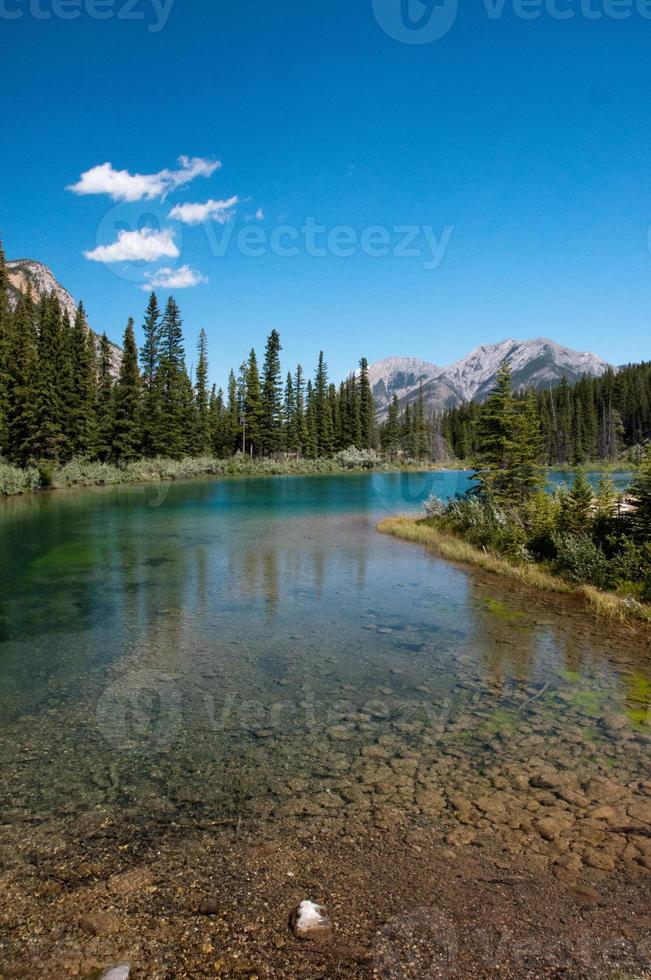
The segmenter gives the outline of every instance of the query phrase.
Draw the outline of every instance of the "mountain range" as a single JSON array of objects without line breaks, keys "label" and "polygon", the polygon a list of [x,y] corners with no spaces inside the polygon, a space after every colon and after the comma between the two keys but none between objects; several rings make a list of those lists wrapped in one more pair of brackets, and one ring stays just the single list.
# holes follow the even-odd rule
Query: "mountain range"
[{"label": "mountain range", "polygon": [[600,376],[612,367],[607,362],[591,353],[583,353],[561,346],[544,337],[532,340],[519,340],[509,339],[496,344],[480,346],[465,357],[448,367],[440,367],[435,364],[408,357],[391,357],[370,365],[369,376],[379,420],[386,415],[390,401],[397,396],[401,409],[418,401],[422,389],[427,413],[440,412],[471,400],[484,401],[494,387],[498,371],[504,360],[511,366],[515,390],[533,389],[539,390],[557,385],[564,376],[572,384],[585,375]]}]

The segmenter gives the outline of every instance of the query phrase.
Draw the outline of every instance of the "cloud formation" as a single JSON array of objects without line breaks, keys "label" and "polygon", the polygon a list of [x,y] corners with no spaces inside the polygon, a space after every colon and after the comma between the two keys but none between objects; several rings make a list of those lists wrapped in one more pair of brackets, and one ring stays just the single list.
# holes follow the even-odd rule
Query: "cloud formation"
[{"label": "cloud formation", "polygon": [[147,282],[142,286],[143,290],[148,291],[152,288],[179,289],[193,287],[209,281],[196,271],[191,269],[189,265],[184,265],[176,269],[166,267],[158,269],[155,273],[146,273]]},{"label": "cloud formation", "polygon": [[177,205],[169,212],[169,218],[177,220],[189,225],[198,225],[207,220],[213,220],[224,225],[234,214],[233,208],[239,203],[239,199],[236,195],[226,200],[209,200],[204,203],[186,203]]},{"label": "cloud formation", "polygon": [[101,245],[91,251],[84,251],[84,255],[88,260],[106,263],[125,261],[137,261],[152,262],[164,258],[178,258],[180,253],[174,241],[174,232],[169,229],[156,230],[149,227],[145,227],[140,230],[132,231],[120,230],[116,241],[109,245]]},{"label": "cloud formation", "polygon": [[181,156],[178,161],[180,167],[175,170],[165,169],[155,174],[132,174],[125,170],[115,170],[110,162],[96,166],[81,174],[79,181],[65,188],[78,195],[106,194],[115,202],[132,202],[142,200],[162,199],[172,190],[187,185],[198,176],[209,177],[221,166],[221,162],[197,157]]}]

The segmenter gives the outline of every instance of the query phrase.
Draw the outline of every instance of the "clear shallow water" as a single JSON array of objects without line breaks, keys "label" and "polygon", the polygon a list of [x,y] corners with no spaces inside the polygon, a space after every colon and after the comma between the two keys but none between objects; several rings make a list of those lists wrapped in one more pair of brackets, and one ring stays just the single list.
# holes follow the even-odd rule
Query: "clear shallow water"
[{"label": "clear shallow water", "polygon": [[[628,824],[648,798],[651,677],[648,636],[594,622],[573,601],[539,595],[441,561],[423,550],[376,533],[375,524],[384,514],[416,510],[432,492],[443,498],[466,489],[467,473],[410,473],[183,483],[70,493],[4,501],[0,507],[0,796],[5,801],[0,841],[6,862],[25,849],[75,848],[79,829],[88,815],[114,822],[118,841],[146,820],[158,824],[257,818],[274,828],[286,820],[438,821],[450,833],[471,825],[479,834],[495,830],[514,852],[526,844],[522,826],[543,805],[573,810],[570,844],[580,859],[589,845],[620,858],[624,844],[612,834],[589,844],[581,812],[566,801],[532,799],[528,779],[551,768],[579,793],[605,779],[619,788],[617,819]],[[478,803],[496,791],[506,794],[510,825]],[[535,837],[535,846],[545,852],[549,842]]]}]

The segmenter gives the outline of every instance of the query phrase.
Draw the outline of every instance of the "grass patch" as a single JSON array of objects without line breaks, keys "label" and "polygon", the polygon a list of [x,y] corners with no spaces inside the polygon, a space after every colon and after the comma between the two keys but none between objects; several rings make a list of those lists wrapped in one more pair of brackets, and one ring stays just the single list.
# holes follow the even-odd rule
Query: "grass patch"
[{"label": "grass patch", "polygon": [[633,600],[602,591],[590,585],[575,585],[537,564],[520,564],[479,548],[450,532],[440,530],[428,522],[405,516],[384,518],[378,525],[378,531],[431,548],[447,560],[473,565],[543,591],[577,595],[583,598],[587,607],[599,616],[624,622],[631,619],[640,620],[651,624],[651,608]]}]

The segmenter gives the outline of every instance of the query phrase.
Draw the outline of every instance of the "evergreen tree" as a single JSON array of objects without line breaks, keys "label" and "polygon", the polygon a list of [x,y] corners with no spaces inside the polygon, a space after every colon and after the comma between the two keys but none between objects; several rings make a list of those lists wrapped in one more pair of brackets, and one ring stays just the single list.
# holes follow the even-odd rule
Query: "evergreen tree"
[{"label": "evergreen tree", "polygon": [[323,351],[319,355],[318,367],[316,373],[313,391],[315,433],[316,437],[316,455],[328,455],[332,452],[333,444],[333,423],[328,395],[328,387],[327,366],[325,362]]},{"label": "evergreen tree", "polygon": [[129,318],[123,340],[123,354],[119,374],[113,395],[113,427],[112,450],[115,461],[125,463],[138,457],[141,447],[141,380],[138,365],[138,358],[133,319]]},{"label": "evergreen tree", "polygon": [[286,377],[284,393],[284,407],[283,411],[284,421],[283,444],[286,451],[290,453],[297,453],[299,448],[299,441],[297,425],[297,406],[293,380],[291,372],[288,372]]},{"label": "evergreen tree", "polygon": [[359,396],[360,432],[361,444],[357,444],[360,448],[369,449],[375,446],[375,406],[369,380],[368,367],[368,361],[363,357],[360,361]]},{"label": "evergreen tree", "polygon": [[61,371],[64,360],[64,330],[61,310],[57,299],[53,296],[48,296],[41,301],[39,312],[36,383],[34,388],[35,422],[26,450],[28,456],[41,460],[58,461],[64,449],[65,439],[62,424],[64,414],[61,403]]},{"label": "evergreen tree", "polygon": [[649,443],[641,459],[636,472],[635,478],[630,491],[630,495],[634,503],[635,509],[632,516],[632,520],[635,536],[642,542],[651,542],[651,443]]},{"label": "evergreen tree", "polygon": [[263,369],[259,417],[259,448],[261,453],[267,455],[274,454],[280,450],[282,437],[282,393],[280,355],[281,346],[278,332],[274,329],[267,339]]},{"label": "evergreen tree", "polygon": [[196,425],[195,451],[201,454],[210,451],[211,441],[209,410],[208,376],[207,341],[206,331],[202,329],[199,336],[198,347],[198,362],[195,387],[196,412],[197,416]]},{"label": "evergreen tree", "polygon": [[6,377],[7,381],[7,447],[10,458],[18,464],[25,465],[31,453],[32,437],[36,427],[36,397],[38,366],[38,340],[35,320],[36,312],[30,294],[19,297],[7,341]]},{"label": "evergreen tree", "polygon": [[192,387],[186,371],[181,318],[179,308],[171,295],[166,305],[161,328],[159,362],[155,384],[158,413],[153,426],[153,447],[156,454],[179,458],[191,451],[191,433],[190,428],[192,404]]},{"label": "evergreen tree", "polygon": [[305,432],[303,447],[303,453],[308,458],[314,458],[318,453],[318,432],[316,402],[315,392],[311,380],[308,380],[306,390]]},{"label": "evergreen tree", "polygon": [[95,407],[96,456],[102,461],[108,460],[112,453],[113,421],[113,381],[111,371],[111,347],[105,332],[100,339]]},{"label": "evergreen tree", "polygon": [[240,435],[240,407],[238,398],[237,381],[233,370],[231,369],[229,374],[228,385],[227,418],[225,425],[225,445],[227,448],[227,454],[231,455],[238,450]]},{"label": "evergreen tree", "polygon": [[594,518],[594,494],[584,470],[580,467],[576,472],[572,488],[568,491],[561,492],[560,496],[561,510],[559,524],[562,531],[567,534],[574,536],[590,535]]},{"label": "evergreen tree", "polygon": [[260,432],[259,428],[260,422],[261,404],[260,380],[255,349],[251,349],[247,364],[243,365],[245,382],[244,405],[244,415],[246,427],[246,441],[251,457],[257,452]]},{"label": "evergreen tree", "polygon": [[399,404],[397,396],[394,394],[389,406],[387,420],[383,433],[383,448],[393,460],[398,453],[400,446]]},{"label": "evergreen tree", "polygon": [[507,476],[508,490],[512,500],[519,503],[526,501],[530,496],[541,489],[544,481],[540,463],[543,448],[542,435],[535,394],[531,392],[516,405],[513,420],[513,432]]},{"label": "evergreen tree", "polygon": [[70,388],[66,394],[67,404],[68,430],[66,435],[73,455],[90,456],[94,454],[96,437],[95,418],[93,410],[97,370],[94,343],[89,330],[83,305],[79,303],[74,323],[69,336],[70,341],[69,346],[70,359],[69,366]]},{"label": "evergreen tree", "polygon": [[297,443],[296,447],[298,454],[304,451],[308,441],[305,396],[305,384],[302,365],[298,364],[296,370],[295,375],[294,386],[296,406],[295,413],[296,425]]},{"label": "evergreen tree", "polygon": [[157,384],[157,378],[159,366],[161,335],[161,314],[156,294],[152,292],[150,296],[144,319],[143,328],[144,341],[140,353],[140,358],[142,369],[143,394],[142,435],[143,450],[148,455],[154,454],[156,450],[155,442],[160,410],[160,390]]}]

